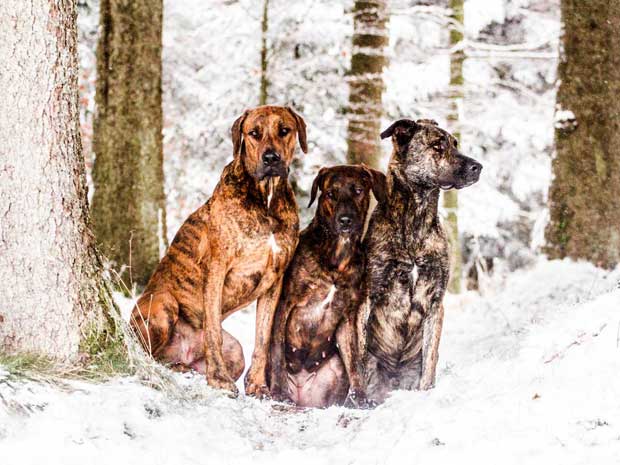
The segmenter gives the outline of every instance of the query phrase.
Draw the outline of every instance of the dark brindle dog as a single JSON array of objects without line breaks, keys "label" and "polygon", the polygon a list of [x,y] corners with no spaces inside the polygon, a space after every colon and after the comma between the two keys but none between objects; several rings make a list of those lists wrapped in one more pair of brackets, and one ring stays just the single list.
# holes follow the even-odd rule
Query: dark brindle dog
[{"label": "dark brindle dog", "polygon": [[362,318],[362,339],[366,340],[366,369],[368,398],[381,403],[391,389],[429,389],[434,383],[439,343],[443,319],[443,300],[449,273],[448,243],[438,217],[438,202],[440,189],[464,188],[478,181],[482,166],[459,152],[456,139],[431,120],[399,120],[381,134],[381,138],[392,137],[393,151],[387,174],[387,201],[378,205],[371,218],[365,242],[367,253],[366,287],[368,295],[365,311],[368,318],[365,326]]},{"label": "dark brindle dog", "polygon": [[256,340],[251,366],[245,380],[246,394],[263,396],[268,394],[266,374],[273,319],[281,289],[283,275],[297,245],[299,224],[296,201],[288,179],[288,168],[294,153],[297,135],[303,152],[307,152],[305,122],[289,108],[264,106],[246,112],[236,120],[232,128],[234,159],[225,169],[209,201],[190,216],[182,226],[147,285],[132,314],[132,325],[145,347],[155,358],[182,368],[192,368],[205,373],[210,386],[236,392],[235,381],[244,370],[243,352],[237,340],[221,328],[221,320],[257,299]]},{"label": "dark brindle dog", "polygon": [[302,232],[299,245],[285,276],[283,289],[274,324],[271,379],[272,395],[277,400],[291,400],[298,405],[306,407],[325,407],[344,402],[350,387],[350,400],[355,405],[364,401],[356,327],[358,309],[363,299],[362,285],[364,262],[360,241],[369,205],[369,193],[371,189],[380,201],[384,198],[385,176],[380,172],[361,166],[344,166],[321,169],[312,186],[310,206],[320,188],[321,193],[316,213],[310,225]]}]

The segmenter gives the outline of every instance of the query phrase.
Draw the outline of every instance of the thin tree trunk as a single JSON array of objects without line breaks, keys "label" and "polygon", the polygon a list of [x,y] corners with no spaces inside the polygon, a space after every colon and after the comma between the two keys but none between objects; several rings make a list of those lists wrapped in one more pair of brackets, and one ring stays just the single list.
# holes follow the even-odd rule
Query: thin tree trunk
[{"label": "thin tree trunk", "polygon": [[[450,245],[450,256],[451,266],[448,290],[453,293],[459,293],[461,289],[462,269],[462,259],[461,246],[459,238],[458,217],[458,194],[455,189],[443,192],[443,205],[447,212],[446,228]],[[448,117],[451,133],[460,140],[459,110],[463,100],[463,64],[465,56],[463,49],[457,49],[450,56],[450,98],[451,109]],[[463,0],[450,0],[450,7],[452,11],[452,17],[462,28],[464,23],[464,17]],[[463,40],[463,33],[454,27],[450,32],[450,44],[453,48]]]},{"label": "thin tree trunk", "polygon": [[620,260],[620,2],[603,0],[562,0],[561,8],[564,24],[563,47],[558,68],[559,87],[557,101],[559,111],[555,134],[557,156],[553,161],[554,178],[549,192],[550,220],[546,230],[547,252],[551,258],[568,257],[587,260],[601,267],[614,268]]},{"label": "thin tree trunk", "polygon": [[268,74],[268,56],[267,58],[268,50],[267,45],[268,23],[269,0],[264,0],[263,9],[263,13],[261,25],[261,71],[260,82],[259,101],[259,105],[266,105],[268,102],[268,89],[269,85]]},{"label": "thin tree trunk", "polygon": [[0,103],[0,259],[0,351],[7,353],[32,353],[64,360],[76,359],[82,338],[103,325],[104,308],[101,299],[104,290],[92,235],[88,226],[87,188],[80,140],[77,76],[78,72],[76,10],[76,0],[1,0],[0,5],[0,88],[3,94]]},{"label": "thin tree trunk", "polygon": [[348,163],[362,163],[378,169],[381,161],[380,132],[381,117],[383,113],[382,96],[384,88],[383,75],[383,69],[387,62],[384,51],[389,39],[387,28],[388,18],[387,0],[364,1],[356,0],[353,8],[354,22],[354,33],[352,41],[353,48],[350,73],[348,77],[349,87],[348,144],[347,157]]},{"label": "thin tree trunk", "polygon": [[96,157],[93,172],[95,188],[93,200],[93,220],[96,237],[105,255],[118,266],[129,265],[128,273],[122,275],[125,280],[145,284],[167,246],[166,233],[162,135],[162,0],[100,0],[100,36],[97,52],[97,80],[96,99],[97,111],[94,124],[94,150]]}]

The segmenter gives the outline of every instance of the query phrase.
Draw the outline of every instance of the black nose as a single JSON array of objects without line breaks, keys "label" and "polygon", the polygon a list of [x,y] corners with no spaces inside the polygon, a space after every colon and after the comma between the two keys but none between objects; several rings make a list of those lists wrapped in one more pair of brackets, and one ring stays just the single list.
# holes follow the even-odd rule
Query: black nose
[{"label": "black nose", "polygon": [[346,215],[341,215],[338,219],[338,221],[341,227],[347,227],[351,226],[352,222],[352,218]]},{"label": "black nose", "polygon": [[482,169],[482,165],[479,163],[477,162],[473,162],[469,167],[469,173],[472,174],[478,174],[480,173]]},{"label": "black nose", "polygon": [[268,151],[263,154],[262,158],[264,166],[265,165],[272,165],[280,161],[280,157],[276,152],[272,151]]}]

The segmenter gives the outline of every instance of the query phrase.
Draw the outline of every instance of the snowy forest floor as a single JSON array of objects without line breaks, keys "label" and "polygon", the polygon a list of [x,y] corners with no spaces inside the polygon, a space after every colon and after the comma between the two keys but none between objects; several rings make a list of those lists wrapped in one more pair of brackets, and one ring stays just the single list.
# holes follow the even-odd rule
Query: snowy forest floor
[{"label": "snowy forest floor", "polygon": [[[620,463],[620,269],[609,273],[584,263],[541,260],[532,268],[487,280],[483,294],[472,293],[448,297],[436,388],[427,392],[395,392],[385,404],[370,412],[344,409],[292,411],[277,404],[242,398],[232,399],[208,388],[201,376],[174,375],[191,400],[180,401],[129,376],[100,384],[72,381],[60,384],[31,382],[14,377],[0,367],[0,456],[3,464],[79,464],[140,463],[177,465],[187,463],[236,464],[279,463],[300,464],[464,463],[489,464],[605,464]],[[247,357],[251,344],[253,312],[239,312],[225,326],[243,342]]]}]

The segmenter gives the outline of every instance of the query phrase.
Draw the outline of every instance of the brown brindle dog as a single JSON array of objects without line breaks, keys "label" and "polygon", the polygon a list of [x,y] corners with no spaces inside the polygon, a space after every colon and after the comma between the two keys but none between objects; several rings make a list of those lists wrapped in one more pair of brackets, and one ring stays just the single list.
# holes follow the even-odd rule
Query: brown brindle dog
[{"label": "brown brindle dog", "polygon": [[257,299],[256,339],[252,363],[245,380],[246,394],[262,397],[268,395],[266,373],[273,320],[281,289],[283,275],[297,244],[299,233],[297,206],[288,178],[288,168],[294,154],[297,136],[303,152],[307,152],[305,121],[288,107],[263,106],[246,112],[234,122],[232,129],[234,159],[224,170],[211,198],[185,221],[147,285],[132,314],[132,325],[146,349],[157,359],[183,369],[192,368],[204,373],[210,386],[238,393],[234,382],[244,370],[243,354],[239,342],[221,328],[221,321]]},{"label": "brown brindle dog", "polygon": [[379,202],[384,199],[385,175],[364,166],[349,166],[345,165],[321,169],[312,186],[310,206],[320,188],[319,206],[311,223],[301,234],[299,246],[285,275],[283,289],[274,324],[271,366],[271,394],[276,400],[290,400],[302,407],[326,407],[344,402],[348,392],[351,405],[362,405],[365,400],[355,326],[358,308],[363,299],[362,286],[364,267],[364,256],[361,250],[361,237],[369,205],[369,193],[371,188]]}]

